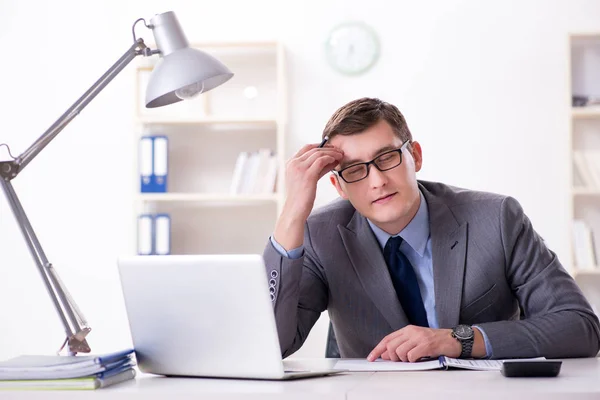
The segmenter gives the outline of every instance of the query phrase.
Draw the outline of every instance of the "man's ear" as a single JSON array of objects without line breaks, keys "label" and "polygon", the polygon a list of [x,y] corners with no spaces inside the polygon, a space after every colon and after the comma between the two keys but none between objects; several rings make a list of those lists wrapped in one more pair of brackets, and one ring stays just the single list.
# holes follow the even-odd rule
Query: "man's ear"
[{"label": "man's ear", "polygon": [[330,181],[332,184],[336,189],[340,197],[341,197],[347,201],[348,197],[341,186],[339,180],[338,176],[331,172],[330,177]]},{"label": "man's ear", "polygon": [[422,157],[422,150],[420,144],[416,141],[414,141],[410,144],[411,148],[411,153],[414,160],[415,170],[415,172],[418,172],[422,167],[423,158]]}]

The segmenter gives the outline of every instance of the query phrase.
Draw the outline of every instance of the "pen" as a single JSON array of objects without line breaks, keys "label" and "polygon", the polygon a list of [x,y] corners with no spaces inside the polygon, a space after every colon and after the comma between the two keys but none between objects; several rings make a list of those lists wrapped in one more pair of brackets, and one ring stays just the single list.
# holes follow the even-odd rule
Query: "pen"
[{"label": "pen", "polygon": [[318,147],[318,148],[322,148],[326,143],[329,139],[329,137],[327,136],[325,136],[322,141]]}]

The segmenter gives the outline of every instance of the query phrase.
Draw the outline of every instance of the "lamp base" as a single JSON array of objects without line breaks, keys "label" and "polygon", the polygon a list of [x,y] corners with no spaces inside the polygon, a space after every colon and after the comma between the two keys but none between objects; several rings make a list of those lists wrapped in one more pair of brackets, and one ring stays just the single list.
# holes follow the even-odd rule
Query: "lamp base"
[{"label": "lamp base", "polygon": [[88,327],[84,327],[81,331],[67,338],[65,341],[68,346],[68,351],[73,354],[80,353],[89,353],[91,350],[85,338],[92,329]]},{"label": "lamp base", "polygon": [[86,340],[81,341],[75,338],[72,338],[68,340],[68,344],[69,352],[72,353],[89,353],[91,350]]}]

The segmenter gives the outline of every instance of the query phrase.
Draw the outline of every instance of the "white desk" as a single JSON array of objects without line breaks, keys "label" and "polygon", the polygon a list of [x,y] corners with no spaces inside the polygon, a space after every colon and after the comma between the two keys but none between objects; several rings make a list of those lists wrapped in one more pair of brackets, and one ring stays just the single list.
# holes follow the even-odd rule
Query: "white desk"
[{"label": "white desk", "polygon": [[[0,392],[0,399],[91,399],[102,398],[135,400],[140,399],[150,400],[159,399],[173,400],[209,398],[214,399],[284,399],[289,400],[302,399],[395,400],[408,397],[417,400],[456,398],[464,399],[541,400],[567,399],[571,400],[588,399],[600,400],[600,359],[586,359],[564,360],[560,375],[556,378],[505,378],[498,372],[489,372],[458,370],[448,371],[349,373],[327,377],[288,381],[263,381],[187,378],[170,378],[141,374],[135,380],[97,391],[12,391]],[[336,361],[324,360],[299,360],[294,362],[303,367],[325,367]]]},{"label": "white desk", "polygon": [[600,400],[600,358],[588,358],[584,359],[564,359],[558,378],[506,378],[500,372],[490,371],[446,370],[403,372],[377,372],[367,381],[350,390],[347,399],[352,400],[393,400],[398,400],[400,395],[408,395],[410,399],[427,400],[441,400],[449,398],[457,398],[461,400],[485,400],[489,399],[516,400],[544,400],[567,399],[571,400],[588,399]]},{"label": "white desk", "polygon": [[[232,399],[271,400],[279,399],[296,400],[316,399],[321,400],[345,400],[347,392],[361,383],[366,381],[375,373],[340,374],[324,377],[286,381],[269,381],[226,379],[184,378],[165,377],[146,374],[139,374],[134,381],[124,382],[117,385],[94,391],[0,391],[0,400],[16,399],[63,400],[77,399],[158,400],[190,400],[207,399],[228,400]],[[337,360],[327,359],[287,361],[289,366],[300,369],[309,368],[331,368]]]}]

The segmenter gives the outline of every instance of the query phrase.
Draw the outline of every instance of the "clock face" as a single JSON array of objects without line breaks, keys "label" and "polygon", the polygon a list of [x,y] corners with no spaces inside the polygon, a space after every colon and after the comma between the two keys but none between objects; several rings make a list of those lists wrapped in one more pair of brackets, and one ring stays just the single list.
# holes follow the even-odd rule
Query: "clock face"
[{"label": "clock face", "polygon": [[375,32],[368,26],[359,22],[349,22],[340,25],[333,29],[328,38],[326,45],[326,52],[329,63],[333,68],[342,73],[350,75],[357,75],[365,72],[373,66],[377,60],[379,55],[379,41]]}]

